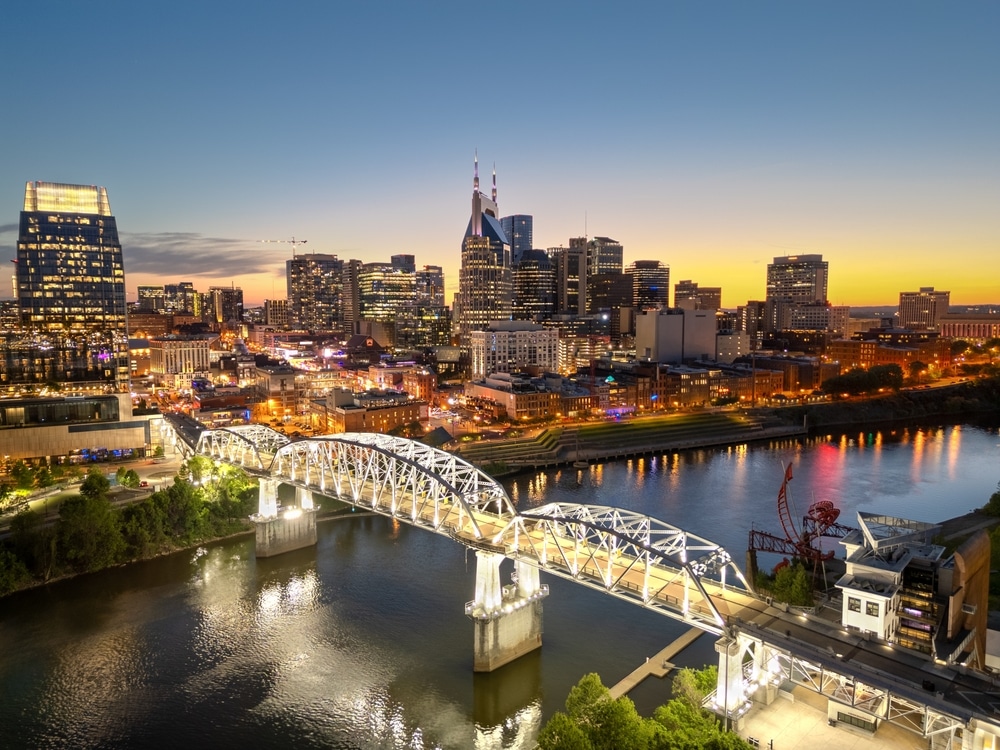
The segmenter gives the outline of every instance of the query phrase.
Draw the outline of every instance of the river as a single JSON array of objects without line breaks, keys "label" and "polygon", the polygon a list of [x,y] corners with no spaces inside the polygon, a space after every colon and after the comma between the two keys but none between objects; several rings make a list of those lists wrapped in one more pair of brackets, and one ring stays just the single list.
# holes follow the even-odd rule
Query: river
[{"label": "river", "polygon": [[[684,630],[681,623],[564,580],[543,576],[552,591],[545,603],[543,648],[490,675],[472,674],[472,624],[464,615],[464,603],[473,597],[475,557],[453,541],[379,517],[359,516],[320,523],[317,548],[256,561],[251,539],[231,540],[144,563],[69,580],[0,600],[0,748],[186,747],[405,749],[531,748],[541,722],[561,707],[569,689],[584,673],[597,671],[610,686]],[[790,493],[800,513],[815,499],[829,499],[842,510],[841,521],[852,525],[858,509],[936,522],[983,505],[1000,481],[1000,440],[996,426],[965,425],[854,434],[668,455],[520,475],[505,483],[520,508],[556,501],[620,506],[648,514],[724,545],[742,563],[750,524],[779,533],[775,501],[785,462],[794,464]],[[668,682],[651,678],[630,694],[643,714],[668,698]],[[715,660],[711,637],[704,636],[677,659],[697,667]]]}]

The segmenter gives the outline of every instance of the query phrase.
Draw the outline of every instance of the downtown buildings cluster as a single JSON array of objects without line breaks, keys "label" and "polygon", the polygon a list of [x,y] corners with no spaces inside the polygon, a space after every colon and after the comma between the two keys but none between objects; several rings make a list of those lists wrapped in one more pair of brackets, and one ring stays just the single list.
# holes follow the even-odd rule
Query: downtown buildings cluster
[{"label": "downtown buildings cluster", "polygon": [[[640,412],[714,402],[753,401],[778,393],[807,394],[843,370],[888,363],[948,366],[948,337],[980,341],[1000,337],[1000,315],[949,313],[949,294],[929,288],[900,293],[899,309],[891,319],[858,319],[828,301],[829,263],[817,254],[777,257],[767,267],[764,298],[723,310],[721,288],[681,279],[671,287],[671,267],[658,258],[625,262],[623,244],[607,236],[571,237],[565,246],[534,249],[532,215],[500,215],[495,169],[489,196],[480,189],[478,161],[474,165],[470,215],[460,246],[459,292],[448,306],[442,267],[417,264],[414,255],[396,254],[386,262],[366,262],[302,250],[300,241],[285,262],[287,296],[247,311],[239,286],[212,286],[202,293],[188,280],[138,286],[136,302],[126,304],[125,258],[105,187],[28,182],[20,218],[13,302],[3,304],[0,425],[49,427],[64,422],[64,432],[4,447],[4,453],[40,461],[72,454],[147,450],[152,439],[148,423],[130,418],[130,382],[147,377],[158,388],[192,392],[191,410],[211,424],[299,418],[319,432],[362,429],[388,431],[426,418],[429,406],[465,397],[487,418],[517,420]],[[90,432],[91,446],[81,447],[79,434]]]}]

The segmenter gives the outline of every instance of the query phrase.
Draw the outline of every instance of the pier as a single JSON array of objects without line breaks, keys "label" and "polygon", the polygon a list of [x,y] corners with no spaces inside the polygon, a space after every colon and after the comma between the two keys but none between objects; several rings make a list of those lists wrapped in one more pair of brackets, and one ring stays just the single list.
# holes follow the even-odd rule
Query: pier
[{"label": "pier", "polygon": [[670,660],[705,632],[697,628],[691,628],[671,643],[610,688],[610,698],[615,699],[624,696],[649,676],[655,676],[662,679],[676,667]]}]

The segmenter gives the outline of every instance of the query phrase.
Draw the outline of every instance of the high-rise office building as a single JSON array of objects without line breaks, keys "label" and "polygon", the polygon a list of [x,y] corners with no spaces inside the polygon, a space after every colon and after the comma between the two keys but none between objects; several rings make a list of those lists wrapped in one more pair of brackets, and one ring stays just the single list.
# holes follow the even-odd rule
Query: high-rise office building
[{"label": "high-rise office building", "polygon": [[663,264],[657,260],[639,260],[629,264],[625,272],[632,277],[633,305],[636,310],[645,310],[663,307],[669,305],[669,266]]},{"label": "high-rise office building", "polygon": [[190,282],[180,282],[176,284],[168,284],[163,286],[164,310],[201,317],[201,296]]},{"label": "high-rise office building", "polygon": [[411,254],[399,254],[391,256],[390,261],[392,267],[404,271],[411,273],[416,273],[415,256]]},{"label": "high-rise office building", "polygon": [[127,390],[129,377],[124,269],[115,216],[111,212],[106,189],[102,187],[28,181],[20,219],[15,276],[15,285],[22,326],[54,341],[57,348],[81,343],[98,358],[94,368],[101,379],[113,381],[119,390]]},{"label": "high-rise office building", "polygon": [[569,248],[549,248],[548,253],[556,268],[557,297],[556,302],[557,313],[579,315],[587,314],[587,289],[588,285],[587,262],[587,250],[584,243],[573,244],[576,240],[584,238],[571,238]]},{"label": "high-rise office building", "polygon": [[442,267],[438,266],[425,265],[415,273],[416,285],[415,301],[420,304],[441,307],[445,307],[444,273]]},{"label": "high-rise office building", "polygon": [[702,309],[717,310],[721,307],[721,287],[700,287],[698,283],[688,280],[683,280],[674,285],[674,306],[694,310]]},{"label": "high-rise office building", "polygon": [[901,292],[899,296],[898,317],[898,327],[918,330],[939,331],[942,316],[946,315],[949,311],[950,301],[950,291],[935,291],[934,287],[922,287],[916,292]]},{"label": "high-rise office building", "polygon": [[828,264],[819,253],[806,255],[774,257],[773,262],[767,266],[767,282],[766,301],[800,304],[825,303],[827,299]]},{"label": "high-rise office building", "polygon": [[530,250],[522,255],[520,263],[513,268],[514,291],[513,316],[514,320],[538,321],[547,319],[555,313],[557,284],[556,270],[549,256],[543,250]]},{"label": "high-rise office building", "polygon": [[209,289],[208,295],[209,303],[208,307],[210,322],[220,327],[243,322],[243,296],[242,289],[238,287],[228,287],[214,286]]},{"label": "high-rise office building", "polygon": [[594,276],[601,274],[623,273],[623,260],[623,246],[617,241],[608,237],[596,236],[587,241],[587,264],[588,276]]},{"label": "high-rise office building", "polygon": [[416,277],[415,273],[393,263],[374,263],[364,264],[359,275],[359,283],[361,310],[361,317],[365,320],[386,323],[393,323],[404,307],[415,303]]},{"label": "high-rise office building", "polygon": [[513,215],[500,218],[500,225],[511,246],[511,258],[512,266],[516,268],[524,256],[533,249],[533,217],[529,215]]},{"label": "high-rise office building", "polygon": [[290,323],[312,331],[330,331],[343,329],[345,320],[345,283],[344,274],[345,262],[333,254],[307,253],[286,260],[286,281]]},{"label": "high-rise office building", "polygon": [[142,312],[152,312],[164,309],[164,286],[140,285],[137,288],[137,309]]},{"label": "high-rise office building", "polygon": [[499,222],[497,203],[496,172],[493,172],[492,197],[485,196],[479,189],[478,158],[475,159],[471,217],[462,242],[458,300],[459,329],[460,345],[469,347],[471,331],[484,329],[492,322],[510,319],[512,314],[513,290],[510,244]]}]

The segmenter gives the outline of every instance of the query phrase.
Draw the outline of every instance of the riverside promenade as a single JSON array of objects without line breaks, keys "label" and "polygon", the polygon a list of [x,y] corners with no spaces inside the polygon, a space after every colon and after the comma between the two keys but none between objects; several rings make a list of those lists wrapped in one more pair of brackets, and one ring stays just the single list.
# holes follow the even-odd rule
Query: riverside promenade
[{"label": "riverside promenade", "polygon": [[510,439],[448,444],[445,448],[478,466],[490,465],[491,473],[496,475],[562,465],[628,458],[658,453],[719,447],[757,441],[799,437],[808,434],[807,427],[798,424],[790,425],[777,419],[731,411],[707,411],[703,412],[662,414],[616,421],[588,422],[548,427],[529,437]]}]

